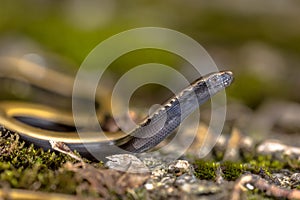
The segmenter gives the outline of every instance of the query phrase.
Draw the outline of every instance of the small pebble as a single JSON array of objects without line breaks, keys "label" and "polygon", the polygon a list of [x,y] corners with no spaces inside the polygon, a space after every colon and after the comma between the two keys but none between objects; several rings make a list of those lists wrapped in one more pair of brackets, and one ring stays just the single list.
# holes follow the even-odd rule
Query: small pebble
[{"label": "small pebble", "polygon": [[114,155],[106,157],[108,160],[105,165],[109,168],[112,169],[114,169],[120,171],[135,173],[144,173],[149,172],[149,170],[147,166],[139,159],[135,156],[130,154],[117,154],[115,155]]},{"label": "small pebble", "polygon": [[184,160],[177,160],[173,162],[169,165],[168,170],[169,173],[173,173],[174,175],[179,176],[183,174],[184,173],[190,173],[191,171],[191,167],[188,161]]}]

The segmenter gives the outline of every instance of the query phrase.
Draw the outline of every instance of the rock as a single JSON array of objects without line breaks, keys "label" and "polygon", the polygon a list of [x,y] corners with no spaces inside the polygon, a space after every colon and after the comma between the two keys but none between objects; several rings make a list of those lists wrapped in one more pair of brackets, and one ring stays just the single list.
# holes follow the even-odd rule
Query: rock
[{"label": "rock", "polygon": [[106,157],[108,160],[105,165],[109,168],[111,169],[115,169],[115,170],[133,173],[145,173],[149,172],[149,170],[147,166],[139,159],[135,156],[130,154],[116,154],[118,155],[114,155]]}]

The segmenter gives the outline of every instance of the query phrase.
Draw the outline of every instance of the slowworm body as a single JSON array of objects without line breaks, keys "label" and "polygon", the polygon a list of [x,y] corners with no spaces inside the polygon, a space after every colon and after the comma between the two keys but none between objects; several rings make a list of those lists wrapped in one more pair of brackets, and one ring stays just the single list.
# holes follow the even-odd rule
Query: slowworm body
[{"label": "slowworm body", "polygon": [[[92,133],[86,133],[86,137],[82,138],[77,133],[72,114],[51,107],[36,103],[32,103],[11,101],[0,102],[0,124],[7,129],[19,133],[22,139],[45,149],[51,149],[49,141],[63,142],[68,145],[71,149],[79,152],[82,156],[91,157],[104,158],[105,156],[124,152],[139,153],[147,151],[154,147],[172,133],[181,123],[186,118],[200,106],[214,95],[229,86],[233,80],[233,74],[229,71],[213,72],[198,79],[189,86],[173,97],[165,103],[155,112],[149,116],[132,131],[128,134],[121,131],[113,132],[105,132],[102,136]],[[38,81],[34,76],[31,77],[27,75],[26,80],[31,84],[42,89],[44,91],[49,91],[66,97],[70,96],[70,87],[72,87],[72,79],[65,77],[59,73],[50,70],[51,77],[45,76],[43,80]],[[3,67],[3,59],[0,63],[1,78],[9,78],[13,80],[21,79],[19,78],[25,75],[14,67],[14,60],[9,59],[5,61],[7,67]],[[66,80],[69,88],[65,92],[62,87],[57,91],[49,85],[47,81],[53,80],[57,76],[56,82],[63,84]],[[36,64],[24,62],[24,69],[33,70],[38,74],[38,70],[46,70],[39,68]],[[43,82],[48,84],[41,84]]]}]

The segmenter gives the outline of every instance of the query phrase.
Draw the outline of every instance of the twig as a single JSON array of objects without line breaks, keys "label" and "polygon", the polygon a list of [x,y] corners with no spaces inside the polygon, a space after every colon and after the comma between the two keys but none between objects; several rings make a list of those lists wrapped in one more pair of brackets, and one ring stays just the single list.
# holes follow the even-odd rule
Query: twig
[{"label": "twig", "polygon": [[246,189],[252,190],[256,188],[270,196],[273,196],[278,198],[295,199],[300,199],[300,190],[293,189],[289,189],[281,188],[273,184],[268,183],[265,179],[262,178],[257,175],[244,175],[237,181],[234,187],[232,195],[231,200],[239,200],[241,196],[243,190],[248,190]]}]

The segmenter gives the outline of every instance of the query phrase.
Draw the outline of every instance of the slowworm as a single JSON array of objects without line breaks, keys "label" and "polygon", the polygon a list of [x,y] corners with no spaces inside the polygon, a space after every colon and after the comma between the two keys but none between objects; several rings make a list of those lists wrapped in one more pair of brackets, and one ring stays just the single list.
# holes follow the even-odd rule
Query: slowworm
[{"label": "slowworm", "polygon": [[[72,114],[60,110],[52,107],[37,103],[32,103],[16,101],[2,101],[0,104],[0,124],[9,130],[19,133],[22,139],[45,149],[51,149],[49,141],[65,142],[71,149],[79,152],[82,156],[91,157],[91,152],[99,158],[104,158],[105,156],[126,151],[133,153],[139,153],[147,151],[154,147],[162,141],[176,129],[186,117],[187,117],[201,105],[217,93],[230,85],[233,80],[233,74],[229,71],[222,71],[209,74],[196,80],[186,88],[179,93],[168,100],[155,112],[138,125],[129,135],[121,131],[104,133],[105,137],[96,136],[98,134],[89,133],[83,138],[78,136]],[[26,82],[44,91],[48,91],[67,98],[71,96],[72,80],[70,77],[52,70],[43,68],[35,64],[28,61],[18,61],[18,65],[15,64],[16,61],[12,58],[6,58],[6,60],[1,60],[0,64],[1,78],[8,78],[15,81],[26,79]],[[52,87],[49,81],[56,81],[57,85],[62,84],[68,89]],[[28,76],[28,70],[37,73],[44,73],[43,77]],[[19,69],[21,64],[27,73]]]}]

